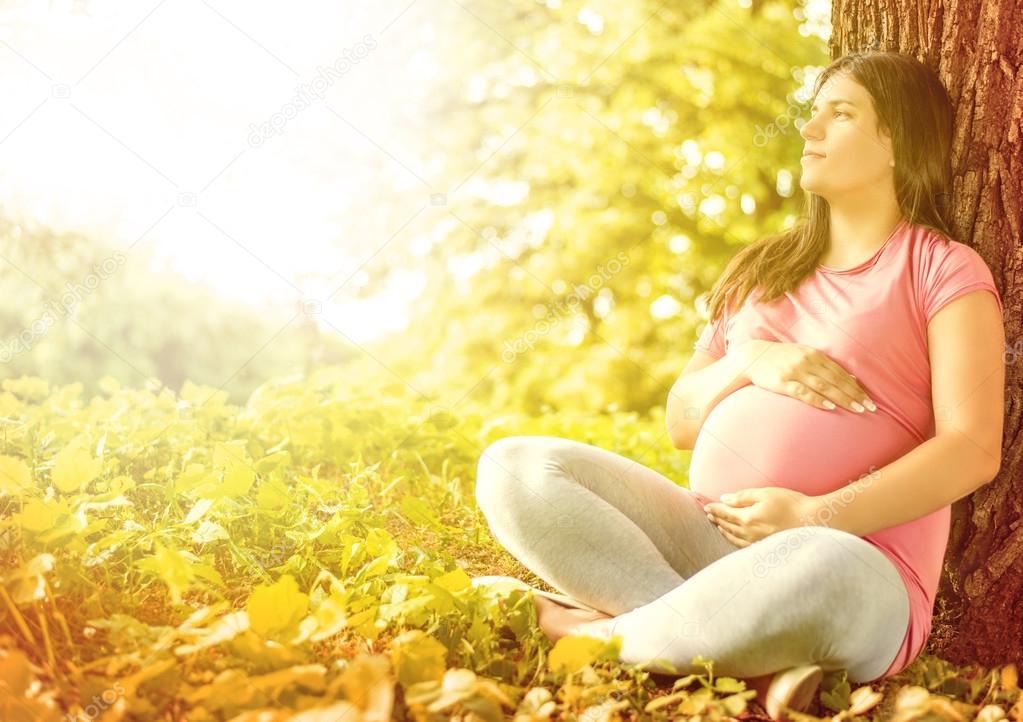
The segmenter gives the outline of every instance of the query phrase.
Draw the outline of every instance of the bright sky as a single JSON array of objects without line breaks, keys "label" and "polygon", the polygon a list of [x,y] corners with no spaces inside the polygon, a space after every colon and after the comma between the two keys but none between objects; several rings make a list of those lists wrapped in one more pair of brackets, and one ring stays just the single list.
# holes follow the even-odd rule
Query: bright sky
[{"label": "bright sky", "polygon": [[[422,206],[428,206],[401,233],[414,235],[437,209],[427,204],[438,169],[425,167],[416,137],[403,129],[401,112],[414,112],[415,97],[426,90],[439,69],[429,49],[436,45],[430,15],[404,2],[308,2],[281,7],[228,0],[125,3],[93,1],[7,3],[0,11],[0,69],[5,98],[0,107],[0,192],[9,205],[5,212],[37,219],[57,229],[76,230],[115,240],[120,247],[152,245],[162,263],[214,284],[222,294],[255,302],[326,297]],[[371,313],[350,306],[324,305],[324,317],[359,341],[402,326],[402,309],[418,280],[403,278],[401,292],[374,304]],[[374,223],[366,201],[377,193],[388,193],[390,218]],[[317,284],[302,274],[309,271],[331,271],[334,281]],[[379,238],[364,238],[366,225],[387,233]]]}]

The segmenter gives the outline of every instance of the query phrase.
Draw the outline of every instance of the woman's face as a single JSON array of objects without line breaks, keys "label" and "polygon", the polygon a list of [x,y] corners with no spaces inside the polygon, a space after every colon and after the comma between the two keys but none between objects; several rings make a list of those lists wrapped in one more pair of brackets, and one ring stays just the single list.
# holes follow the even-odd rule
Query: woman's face
[{"label": "woman's face", "polygon": [[891,140],[887,133],[878,133],[877,119],[868,90],[843,73],[835,73],[824,83],[814,100],[810,119],[800,127],[800,133],[804,140],[804,153],[812,151],[823,156],[803,155],[801,159],[802,172],[799,185],[805,190],[821,196],[831,203],[845,195],[873,191],[886,182],[894,193]]}]

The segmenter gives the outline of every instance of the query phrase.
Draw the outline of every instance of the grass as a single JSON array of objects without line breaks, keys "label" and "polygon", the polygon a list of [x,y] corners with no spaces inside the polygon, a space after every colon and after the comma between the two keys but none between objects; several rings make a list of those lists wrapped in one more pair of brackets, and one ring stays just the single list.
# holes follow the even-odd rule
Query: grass
[{"label": "grass", "polygon": [[[39,379],[4,380],[0,400],[3,431],[0,455],[0,719],[163,720],[270,722],[303,713],[302,720],[412,719],[756,719],[762,710],[751,708],[741,682],[707,672],[679,679],[648,673],[616,662],[616,644],[566,637],[552,647],[536,625],[535,610],[523,593],[497,600],[468,584],[471,576],[509,575],[555,592],[495,542],[473,499],[475,463],[489,442],[513,434],[547,434],[587,441],[640,461],[685,484],[687,458],[663,437],[663,417],[628,414],[491,417],[482,411],[442,412],[401,393],[358,392],[368,387],[326,370],[307,378],[267,383],[243,407],[229,406],[215,390],[187,384],[178,395],[159,387],[128,389],[105,383],[103,395],[86,400],[74,386],[51,389]],[[924,654],[900,676],[853,690],[839,673],[830,676],[810,719],[1020,719],[1022,708],[1014,667],[958,669]]]}]

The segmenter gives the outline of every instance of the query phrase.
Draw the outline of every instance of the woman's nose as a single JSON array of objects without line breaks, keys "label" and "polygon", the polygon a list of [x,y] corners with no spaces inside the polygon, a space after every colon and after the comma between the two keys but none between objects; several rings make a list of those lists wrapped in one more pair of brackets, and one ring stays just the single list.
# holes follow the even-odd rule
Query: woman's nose
[{"label": "woman's nose", "polygon": [[810,136],[819,137],[817,126],[814,118],[810,118],[799,127],[799,134],[805,139],[810,139]]}]

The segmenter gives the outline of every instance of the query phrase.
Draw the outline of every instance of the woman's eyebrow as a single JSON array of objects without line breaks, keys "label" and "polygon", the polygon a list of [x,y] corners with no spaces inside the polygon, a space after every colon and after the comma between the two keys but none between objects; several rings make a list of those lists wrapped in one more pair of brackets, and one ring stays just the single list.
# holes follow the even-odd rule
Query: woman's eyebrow
[{"label": "woman's eyebrow", "polygon": [[[856,107],[854,103],[848,100],[842,99],[833,99],[835,100],[830,100],[825,103],[833,107],[840,104],[846,104],[851,106]],[[817,104],[815,103],[810,107],[811,111],[817,108]]]}]

